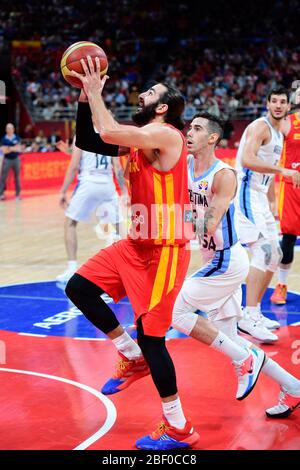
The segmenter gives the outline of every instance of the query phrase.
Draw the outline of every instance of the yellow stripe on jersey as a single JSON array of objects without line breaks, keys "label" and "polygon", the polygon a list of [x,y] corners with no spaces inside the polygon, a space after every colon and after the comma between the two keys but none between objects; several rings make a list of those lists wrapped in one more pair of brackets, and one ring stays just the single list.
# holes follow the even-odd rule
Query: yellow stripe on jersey
[{"label": "yellow stripe on jersey", "polygon": [[168,266],[170,251],[170,247],[163,246],[162,249],[158,266],[154,283],[151,295],[151,298],[149,308],[149,312],[157,305],[158,305],[161,300],[165,284],[167,270]]},{"label": "yellow stripe on jersey", "polygon": [[286,141],[284,140],[283,148],[280,160],[280,166],[284,168],[285,167],[286,159]]},{"label": "yellow stripe on jersey", "polygon": [[173,254],[172,261],[171,270],[170,274],[168,287],[167,290],[167,295],[174,287],[176,276],[177,271],[178,255],[179,246],[174,246],[173,250]]},{"label": "yellow stripe on jersey", "polygon": [[156,216],[156,220],[157,232],[155,242],[155,244],[161,244],[162,242],[163,228],[163,199],[162,184],[162,180],[161,176],[157,173],[153,173],[154,187],[155,206]]},{"label": "yellow stripe on jersey", "polygon": [[278,208],[279,218],[282,219],[283,211],[284,201],[285,185],[285,181],[281,180],[279,190],[279,199]]},{"label": "yellow stripe on jersey", "polygon": [[172,245],[174,244],[175,236],[175,216],[174,193],[174,183],[173,174],[169,174],[165,176],[166,194],[167,199],[168,221],[167,245]]}]

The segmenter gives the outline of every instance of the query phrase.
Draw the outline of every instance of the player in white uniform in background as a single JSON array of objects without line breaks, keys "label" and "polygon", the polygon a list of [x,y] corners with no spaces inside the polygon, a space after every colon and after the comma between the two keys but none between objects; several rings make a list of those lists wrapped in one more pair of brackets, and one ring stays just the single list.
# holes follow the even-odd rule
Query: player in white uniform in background
[{"label": "player in white uniform in background", "polygon": [[[210,113],[200,113],[194,117],[187,135],[187,146],[192,155],[189,165],[189,189],[200,245],[200,249],[206,264],[185,281],[174,305],[172,326],[182,332],[228,355],[233,361],[239,380],[237,399],[243,399],[250,393],[257,379],[258,373],[252,378],[253,382],[248,383],[251,361],[256,364],[253,369],[261,368],[263,372],[278,383],[287,400],[267,410],[268,416],[276,417],[290,414],[300,403],[300,381],[286,371],[270,358],[263,361],[264,352],[237,334],[237,320],[242,316],[241,303],[241,284],[246,278],[249,268],[248,256],[238,239],[235,214],[234,198],[237,188],[237,180],[235,170],[216,158],[214,154],[214,148],[222,136],[222,121]],[[196,309],[207,313],[208,319],[194,313]],[[245,357],[237,357],[243,349]]]},{"label": "player in white uniform in background", "polygon": [[251,261],[249,274],[247,280],[246,307],[244,311],[244,316],[238,323],[239,330],[250,335],[259,341],[271,343],[279,339],[271,330],[280,327],[279,322],[269,319],[262,315],[260,306],[262,298],[280,262],[282,254],[279,242],[278,231],[273,213],[275,202],[274,178],[277,173],[290,178],[295,177],[296,171],[278,167],[283,145],[283,135],[279,130],[281,122],[289,111],[289,92],[282,87],[271,91],[267,98],[267,115],[257,119],[246,128],[242,136],[237,155],[236,164],[239,184],[237,196],[237,202],[240,238],[242,243],[247,245],[251,254]]},{"label": "player in white uniform in background", "polygon": [[[84,151],[73,145],[72,157],[63,182],[59,197],[59,202],[62,208],[66,209],[65,214],[64,234],[68,263],[66,271],[57,276],[56,280],[60,282],[67,282],[77,269],[77,223],[80,221],[88,221],[94,212],[102,224],[114,224],[116,228],[116,233],[115,237],[119,239],[122,232],[120,225],[123,221],[122,211],[120,210],[118,197],[113,177],[113,165],[119,165],[118,159],[108,156]],[[67,189],[78,172],[78,182],[72,196],[69,205],[66,196]],[[105,238],[106,246],[115,240],[110,236]],[[60,150],[67,152],[67,147],[62,142],[59,146]],[[100,239],[99,228],[97,225],[97,233]]]}]

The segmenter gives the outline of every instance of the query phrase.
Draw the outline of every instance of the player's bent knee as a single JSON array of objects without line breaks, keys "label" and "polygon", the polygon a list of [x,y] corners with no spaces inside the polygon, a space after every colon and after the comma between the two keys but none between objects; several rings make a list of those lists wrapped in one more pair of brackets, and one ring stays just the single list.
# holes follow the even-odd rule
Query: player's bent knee
[{"label": "player's bent knee", "polygon": [[283,255],[282,249],[277,241],[271,241],[271,245],[272,249],[271,254],[271,258],[268,269],[269,271],[274,272],[276,271],[282,259]]},{"label": "player's bent knee", "polygon": [[196,313],[190,312],[179,312],[176,308],[173,312],[172,321],[172,327],[181,332],[189,336],[195,326],[198,316]]},{"label": "player's bent knee", "polygon": [[269,241],[263,238],[261,238],[255,242],[250,244],[251,259],[250,266],[251,266],[264,272],[269,269],[269,266],[271,262],[272,254],[272,247]]}]

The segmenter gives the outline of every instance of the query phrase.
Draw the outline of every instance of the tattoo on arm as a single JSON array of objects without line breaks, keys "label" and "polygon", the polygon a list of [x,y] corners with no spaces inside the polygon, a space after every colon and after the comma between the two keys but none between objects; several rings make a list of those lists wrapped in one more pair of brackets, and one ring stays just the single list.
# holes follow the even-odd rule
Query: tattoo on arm
[{"label": "tattoo on arm", "polygon": [[214,218],[214,214],[215,208],[216,207],[210,206],[205,213],[204,218],[203,233],[206,234],[208,230],[207,231],[207,226],[210,220]]}]

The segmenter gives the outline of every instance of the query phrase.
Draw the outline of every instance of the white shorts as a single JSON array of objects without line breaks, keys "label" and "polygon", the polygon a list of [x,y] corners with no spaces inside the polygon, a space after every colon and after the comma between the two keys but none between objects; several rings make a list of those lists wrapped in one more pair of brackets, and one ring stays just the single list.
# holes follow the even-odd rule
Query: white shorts
[{"label": "white shorts", "polygon": [[174,313],[177,309],[179,313],[192,312],[198,309],[206,313],[211,320],[217,320],[234,316],[240,318],[242,314],[241,309],[242,294],[241,283],[246,279],[249,269],[249,259],[246,251],[239,242],[229,249],[216,252],[214,257],[188,279],[184,283],[182,288],[175,302]]},{"label": "white shorts", "polygon": [[65,213],[66,216],[71,219],[77,221],[87,221],[91,218],[92,214],[96,212],[96,216],[100,218],[102,223],[119,223],[123,220],[121,208],[119,205],[119,199],[114,185],[110,183],[99,183],[91,181],[86,181],[84,180],[79,182],[73,193],[70,203]]},{"label": "white shorts", "polygon": [[260,237],[261,233],[266,240],[279,240],[277,227],[275,219],[270,209],[267,194],[254,190],[250,190],[247,195],[246,202],[243,198],[241,192],[238,197],[237,204],[237,217],[239,234],[241,243],[246,244],[256,242]]}]

